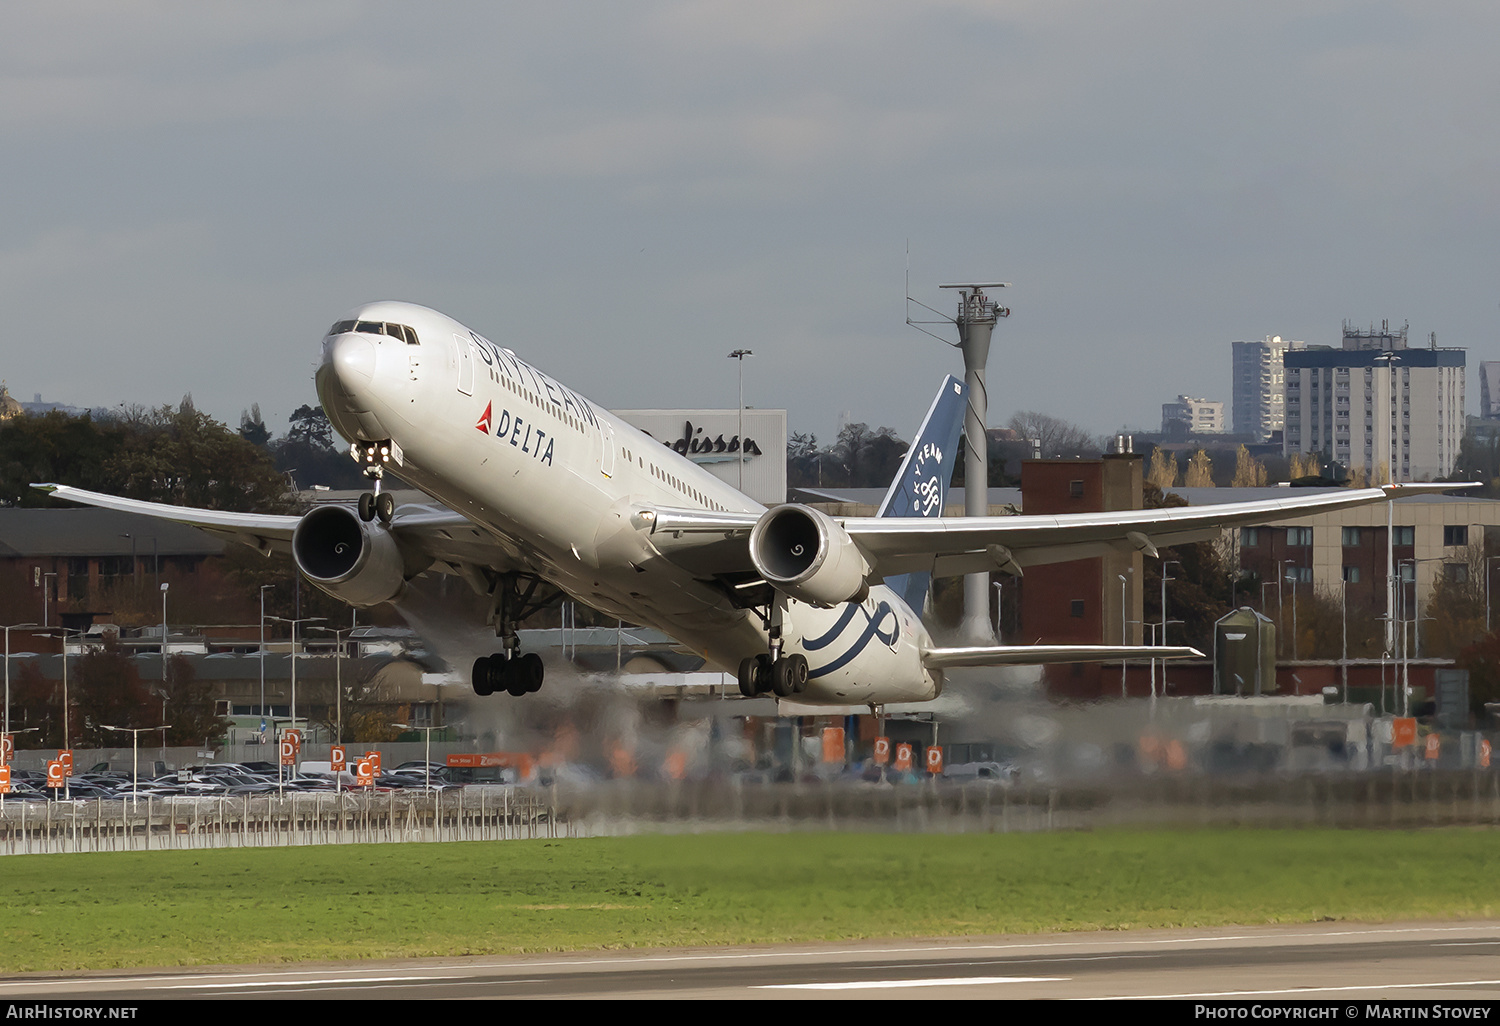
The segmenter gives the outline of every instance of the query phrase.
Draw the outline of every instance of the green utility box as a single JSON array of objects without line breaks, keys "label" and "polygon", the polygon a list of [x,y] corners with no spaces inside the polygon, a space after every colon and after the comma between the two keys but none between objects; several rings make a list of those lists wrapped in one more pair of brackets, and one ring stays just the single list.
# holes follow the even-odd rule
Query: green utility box
[{"label": "green utility box", "polygon": [[1214,630],[1214,694],[1253,696],[1274,694],[1277,690],[1276,671],[1276,624],[1270,619],[1248,607],[1240,607],[1217,621]]}]

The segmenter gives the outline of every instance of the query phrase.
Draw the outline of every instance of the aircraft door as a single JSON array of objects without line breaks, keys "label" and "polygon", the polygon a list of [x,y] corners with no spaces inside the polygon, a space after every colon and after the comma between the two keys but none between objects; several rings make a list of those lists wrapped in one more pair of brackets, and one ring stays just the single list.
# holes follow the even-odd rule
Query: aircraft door
[{"label": "aircraft door", "polygon": [[601,473],[606,477],[612,477],[615,469],[616,441],[612,428],[606,421],[601,420],[600,426],[601,430],[600,434],[602,447],[601,460]]},{"label": "aircraft door", "polygon": [[453,338],[456,347],[458,366],[457,391],[465,395],[473,395],[475,375],[473,345],[472,339],[454,333]]}]

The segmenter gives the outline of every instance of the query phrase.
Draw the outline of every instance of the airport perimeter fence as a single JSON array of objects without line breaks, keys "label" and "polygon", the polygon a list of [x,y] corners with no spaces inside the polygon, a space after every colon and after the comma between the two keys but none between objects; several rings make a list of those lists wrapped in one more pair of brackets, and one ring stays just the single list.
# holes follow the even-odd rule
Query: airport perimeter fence
[{"label": "airport perimeter fence", "polygon": [[569,836],[567,825],[559,822],[545,796],[509,789],[496,791],[460,789],[448,792],[320,793],[215,798],[177,797],[149,799],[31,802],[11,800],[0,806],[0,854],[23,854],[293,846],[317,844],[488,841]]},{"label": "airport perimeter fence", "polygon": [[554,788],[552,806],[577,836],[684,830],[827,830],[885,832],[1024,832],[1132,827],[1265,827],[1416,828],[1426,826],[1500,826],[1500,772],[1401,770],[1391,772],[1248,777],[1189,774],[1097,783],[1081,782],[1058,785],[928,781],[897,786],[838,782],[740,784],[730,780],[655,784],[618,780],[576,789]]},{"label": "airport perimeter fence", "polygon": [[730,778],[678,782],[606,781],[587,785],[418,792],[288,794],[282,797],[187,798],[39,803],[8,801],[0,810],[0,854],[160,850],[357,843],[387,843],[569,838],[657,832],[756,830],[945,833],[1004,833],[1139,827],[1311,827],[1410,829],[1437,826],[1500,827],[1500,773],[1490,770],[1400,771],[1253,777],[1185,774],[1121,781],[1048,785],[929,781],[892,785],[847,782],[747,783]]}]

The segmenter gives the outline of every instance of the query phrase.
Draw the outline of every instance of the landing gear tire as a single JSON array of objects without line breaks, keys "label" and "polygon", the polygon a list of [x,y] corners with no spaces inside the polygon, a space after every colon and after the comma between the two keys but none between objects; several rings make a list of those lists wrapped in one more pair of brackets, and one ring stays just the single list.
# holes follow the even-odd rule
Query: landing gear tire
[{"label": "landing gear tire", "polygon": [[474,692],[481,697],[486,697],[492,694],[494,689],[491,681],[489,668],[491,657],[479,657],[474,661],[471,677],[471,681]]},{"label": "landing gear tire", "polygon": [[539,690],[544,680],[545,670],[540,656],[534,653],[528,653],[520,656],[516,669],[517,674],[525,686],[525,693],[534,693]]},{"label": "landing gear tire", "polygon": [[805,658],[799,655],[792,655],[777,660],[772,668],[772,688],[778,698],[787,698],[801,691],[805,687],[807,676],[807,666]]},{"label": "landing gear tire", "polygon": [[376,516],[376,496],[372,493],[367,492],[361,494],[358,499],[358,514],[362,522],[371,522]]},{"label": "landing gear tire", "polygon": [[768,655],[761,654],[744,658],[740,664],[738,674],[739,689],[743,697],[753,698],[769,690],[770,660]]},{"label": "landing gear tire", "polygon": [[510,661],[500,654],[477,658],[474,663],[471,678],[473,689],[477,695],[485,697],[502,690],[516,698],[539,690],[544,678],[544,666],[539,656],[534,653],[528,653]]},{"label": "landing gear tire", "polygon": [[374,496],[374,514],[385,524],[391,524],[394,513],[394,496],[388,492]]}]

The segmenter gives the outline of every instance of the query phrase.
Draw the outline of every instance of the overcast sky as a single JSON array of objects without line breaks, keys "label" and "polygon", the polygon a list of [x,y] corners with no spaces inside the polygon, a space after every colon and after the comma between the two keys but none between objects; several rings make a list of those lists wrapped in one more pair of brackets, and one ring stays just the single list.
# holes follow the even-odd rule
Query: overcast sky
[{"label": "overcast sky", "polygon": [[1,374],[14,394],[88,406],[175,403],[185,394],[227,423],[256,401],[278,435],[294,406],[316,402],[311,377],[322,332],[351,306],[381,297],[419,302],[451,314],[610,408],[735,405],[734,348],[746,348],[746,402],[789,409],[789,426],[831,442],[840,413],[910,436],[944,372],[961,373],[960,354],[904,325],[906,242],[913,296],[947,309],[937,283],[978,278],[1013,282],[990,362],[992,425],[1024,407],[1075,420],[1098,432],[1159,424],[1159,406],[1181,392],[1229,401],[1231,341],[1274,334],[1337,345],[1341,321],[1411,323],[1412,339],[1469,348],[1469,408],[1477,407],[1477,362],[1500,357],[1496,279],[1500,240],[1499,5],[1487,3],[1274,2],[781,2],[78,3],[6,4],[0,22],[0,283],[6,338]]}]

